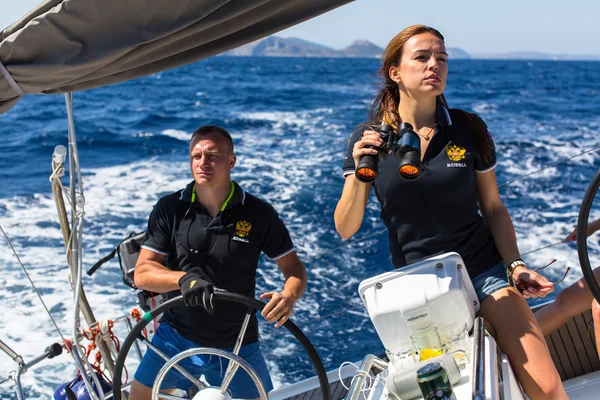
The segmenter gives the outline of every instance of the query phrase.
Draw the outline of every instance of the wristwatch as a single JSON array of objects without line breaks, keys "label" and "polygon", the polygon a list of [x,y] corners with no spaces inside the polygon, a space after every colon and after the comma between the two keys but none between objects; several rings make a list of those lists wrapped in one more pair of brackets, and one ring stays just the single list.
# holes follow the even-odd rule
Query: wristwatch
[{"label": "wristwatch", "polygon": [[516,259],[508,266],[507,267],[507,272],[509,284],[514,287],[515,287],[515,283],[513,277],[513,273],[515,269],[519,266],[527,267],[523,260],[521,259]]}]

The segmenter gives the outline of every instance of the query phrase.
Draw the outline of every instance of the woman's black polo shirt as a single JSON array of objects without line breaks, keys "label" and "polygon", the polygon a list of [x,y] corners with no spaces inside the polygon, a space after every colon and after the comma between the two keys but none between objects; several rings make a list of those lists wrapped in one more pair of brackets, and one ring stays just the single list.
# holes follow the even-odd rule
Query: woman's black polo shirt
[{"label": "woman's black polo shirt", "polygon": [[[205,279],[219,288],[255,298],[255,279],[260,253],[264,252],[270,259],[277,259],[295,250],[288,231],[277,213],[271,205],[246,192],[236,183],[234,187],[234,194],[224,211],[212,218],[205,207],[197,203],[191,203],[193,181],[186,188],[161,198],[154,208],[149,219],[145,241],[142,247],[168,257],[168,269],[188,272],[196,268]],[[202,307],[176,307],[164,314],[162,321],[168,321],[184,337],[202,346],[219,347],[230,347],[234,345],[246,312],[246,307],[229,302],[217,302],[215,316],[209,316]],[[245,338],[244,345],[258,341],[258,323],[255,315],[251,318]],[[168,293],[168,299],[180,295],[179,290]]]},{"label": "woman's black polo shirt", "polygon": [[[402,178],[398,172],[399,160],[392,155],[380,163],[378,176],[374,183],[376,194],[381,206],[381,218],[388,229],[392,265],[398,268],[438,254],[454,251],[461,255],[472,278],[497,264],[501,259],[490,232],[479,212],[476,182],[476,174],[492,170],[496,164],[493,142],[489,135],[493,155],[485,162],[475,141],[469,132],[463,117],[457,111],[438,105],[435,132],[424,156],[422,173],[418,179],[411,181]],[[351,134],[343,166],[344,176],[354,172],[355,167],[352,153],[354,145],[361,137],[365,127],[361,126]]]}]

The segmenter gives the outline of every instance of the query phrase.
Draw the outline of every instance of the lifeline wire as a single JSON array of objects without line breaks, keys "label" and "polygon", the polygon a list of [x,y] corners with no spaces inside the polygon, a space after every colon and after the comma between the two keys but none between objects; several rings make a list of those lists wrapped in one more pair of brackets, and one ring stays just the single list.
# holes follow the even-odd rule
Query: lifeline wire
[{"label": "lifeline wire", "polygon": [[545,249],[556,246],[562,244],[567,243],[569,242],[562,241],[561,239],[561,241],[548,245],[523,253],[521,253],[522,256],[539,251]]},{"label": "lifeline wire", "polygon": [[[311,323],[319,321],[339,314],[345,313],[349,311],[354,309],[359,310],[359,309],[364,310],[364,306],[362,305],[350,305],[345,309],[337,311],[321,317],[315,318],[311,318]],[[556,246],[560,244],[569,243],[567,242],[561,241],[555,243],[532,250],[521,254],[523,256],[548,248]],[[325,254],[342,247],[342,245],[334,249],[326,251],[319,255],[307,258],[306,260],[319,257]],[[359,241],[375,235],[381,232],[375,232],[377,233],[368,235],[364,238],[359,239]]]},{"label": "lifeline wire", "polygon": [[[340,245],[334,248],[326,250],[318,254],[304,258],[305,261],[307,261],[318,258],[344,247],[352,243],[359,243],[378,235],[387,231],[387,227],[383,229],[354,240],[346,240]],[[505,186],[518,180],[540,172],[577,157],[591,152],[600,149],[600,146],[596,146],[574,156],[563,159],[555,163],[527,174],[518,177],[508,181],[498,186],[499,187]],[[348,311],[354,309],[363,309],[363,305],[352,305],[346,309],[340,310],[319,318],[313,319],[311,321],[316,322]],[[569,242],[561,241],[535,249],[529,251],[521,254],[523,256],[539,251]]]},{"label": "lifeline wire", "polygon": [[[16,257],[31,284],[39,298],[43,306],[63,341],[65,341],[64,337],[52,315],[49,311],[38,290],[29,275],[25,267],[19,257],[2,226],[0,224],[0,229]],[[573,156],[565,158],[547,166],[507,181],[499,185],[499,188],[524,178],[528,177],[555,166],[580,156],[600,149],[600,146],[596,146]],[[319,254],[305,258],[306,261],[313,259],[319,258],[327,254],[335,251],[352,243],[361,242],[387,231],[387,227],[383,229],[354,240],[347,240],[339,246],[325,251]],[[521,254],[526,255],[548,248],[553,247],[567,242],[561,241],[545,246]],[[318,320],[324,319],[343,312],[349,311],[348,310],[341,310],[320,318]],[[58,169],[53,171],[50,180],[60,172]],[[359,309],[363,307],[357,305],[350,308]],[[6,380],[0,382],[4,383]]]},{"label": "lifeline wire", "polygon": [[326,319],[335,315],[348,312],[355,309],[358,310],[360,309],[364,311],[365,310],[363,305],[348,305],[346,309],[339,310],[330,314],[321,317],[315,318],[311,318],[309,323],[313,324],[324,319]]},{"label": "lifeline wire", "polygon": [[0,229],[2,232],[13,253],[17,259],[18,262],[22,268],[27,278],[30,282],[41,302],[44,308],[48,314],[51,320],[59,334],[63,342],[65,342],[65,339],[62,333],[52,315],[48,309],[39,291],[32,280],[28,272],[17,253],[1,224],[0,225]]},{"label": "lifeline wire", "polygon": [[[570,157],[562,159],[557,162],[529,173],[507,181],[499,185],[499,188],[535,174],[580,156],[600,149],[599,145]],[[305,258],[306,261],[324,256],[324,255],[335,251],[352,243],[361,242],[378,235],[387,231],[387,227],[383,229],[354,240],[348,240],[333,249],[326,250],[319,254]],[[532,253],[567,242],[560,241],[556,243],[532,250],[521,254],[524,255]]]},{"label": "lifeline wire", "polygon": [[507,184],[512,183],[523,178],[527,177],[565,162],[580,156],[594,151],[600,149],[600,146],[596,146],[583,152],[567,158],[562,159],[555,163],[526,174],[507,181],[500,185],[498,186],[501,187],[507,185]]},{"label": "lifeline wire", "polygon": [[1,385],[8,381],[14,381],[13,374],[14,374],[17,372],[14,370],[10,372],[6,378],[0,381],[0,385]]}]

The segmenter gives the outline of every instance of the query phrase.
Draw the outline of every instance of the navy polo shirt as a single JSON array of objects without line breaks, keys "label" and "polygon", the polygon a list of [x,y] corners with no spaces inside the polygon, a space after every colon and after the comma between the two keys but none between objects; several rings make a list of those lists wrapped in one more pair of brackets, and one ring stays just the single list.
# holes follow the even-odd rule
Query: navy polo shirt
[{"label": "navy polo shirt", "polygon": [[[472,278],[497,264],[501,259],[491,234],[480,213],[475,175],[495,168],[496,161],[492,137],[488,135],[493,154],[485,161],[466,124],[465,117],[455,110],[438,105],[436,116],[435,134],[431,139],[423,159],[423,170],[416,180],[406,180],[399,175],[399,160],[390,154],[379,166],[379,174],[374,183],[376,195],[381,205],[381,218],[388,229],[392,265],[398,268],[438,254],[454,251],[461,255]],[[360,138],[367,127],[361,126],[351,134],[343,166],[344,176],[354,173],[355,168],[352,153],[354,145]]]},{"label": "navy polo shirt", "polygon": [[[142,247],[167,256],[169,269],[186,272],[196,268],[207,281],[219,288],[255,298],[255,280],[260,253],[263,252],[274,261],[294,251],[289,233],[278,214],[271,205],[244,191],[238,184],[234,182],[234,194],[224,210],[213,219],[205,207],[198,203],[191,204],[193,181],[186,188],[161,198],[154,208],[149,219],[147,233]],[[208,315],[202,307],[176,306],[164,314],[162,321],[167,321],[184,337],[202,346],[219,347],[230,347],[234,345],[247,310],[245,306],[230,302],[215,302],[215,316]],[[256,315],[252,315],[243,344],[252,343],[258,341],[258,326]],[[171,298],[181,294],[179,290],[168,293],[167,297]]]}]

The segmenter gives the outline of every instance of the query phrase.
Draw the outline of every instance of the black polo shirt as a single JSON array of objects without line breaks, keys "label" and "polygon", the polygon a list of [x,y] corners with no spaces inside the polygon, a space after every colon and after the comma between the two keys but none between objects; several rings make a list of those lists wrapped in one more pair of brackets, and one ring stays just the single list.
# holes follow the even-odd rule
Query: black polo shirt
[{"label": "black polo shirt", "polygon": [[[496,162],[492,139],[489,135],[493,155],[485,162],[477,145],[465,124],[465,117],[454,110],[438,105],[436,116],[435,134],[432,138],[423,159],[423,170],[418,178],[412,181],[402,178],[399,173],[399,160],[390,154],[379,166],[379,174],[374,183],[377,198],[381,204],[381,217],[389,232],[389,246],[392,264],[398,268],[432,256],[451,251],[460,253],[472,278],[502,260],[490,232],[479,211],[476,181],[476,174],[485,172],[495,168]],[[343,166],[344,176],[354,173],[353,147],[367,128],[361,126],[351,134]]]},{"label": "black polo shirt", "polygon": [[[168,269],[187,272],[194,268],[198,269],[205,279],[219,288],[255,298],[255,279],[260,253],[264,252],[268,257],[275,260],[294,251],[290,235],[278,214],[271,205],[246,192],[235,182],[233,196],[224,210],[213,219],[205,207],[198,203],[191,204],[193,181],[186,188],[161,198],[154,208],[149,219],[147,234],[142,247],[168,257]],[[182,306],[173,308],[164,315],[162,321],[168,321],[184,337],[202,346],[219,347],[230,347],[234,345],[246,312],[246,307],[234,303],[221,301],[215,303],[215,316],[209,316],[202,307],[190,307]],[[243,344],[252,343],[258,341],[258,326],[256,315],[252,316]],[[180,290],[168,293],[168,299],[180,295]]]}]

